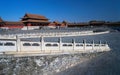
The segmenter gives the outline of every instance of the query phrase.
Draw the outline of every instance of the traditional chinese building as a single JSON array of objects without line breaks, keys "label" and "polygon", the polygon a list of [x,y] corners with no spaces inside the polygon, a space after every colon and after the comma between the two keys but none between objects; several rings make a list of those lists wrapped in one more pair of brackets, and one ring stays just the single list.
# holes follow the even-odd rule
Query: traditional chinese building
[{"label": "traditional chinese building", "polygon": [[52,23],[55,23],[56,26],[62,27],[66,27],[67,26],[67,22],[65,21],[61,22],[55,21]]},{"label": "traditional chinese building", "polygon": [[26,25],[24,26],[46,26],[51,22],[47,21],[50,20],[44,16],[33,14],[25,14],[21,21],[22,22]]},{"label": "traditional chinese building", "polygon": [[89,24],[92,26],[101,26],[105,24],[105,21],[101,21],[91,20],[93,21],[89,21]]},{"label": "traditional chinese building", "polygon": [[87,23],[68,23],[67,26],[70,27],[85,27],[90,25]]},{"label": "traditional chinese building", "polygon": [[57,21],[55,21],[51,22],[48,26],[50,27],[57,28],[61,27],[59,28],[67,27],[67,22],[65,21],[61,22]]}]

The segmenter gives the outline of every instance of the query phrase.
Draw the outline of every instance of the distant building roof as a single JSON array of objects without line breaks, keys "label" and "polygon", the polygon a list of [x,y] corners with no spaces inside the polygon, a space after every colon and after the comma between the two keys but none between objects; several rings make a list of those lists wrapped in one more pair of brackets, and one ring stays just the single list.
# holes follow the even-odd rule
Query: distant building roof
[{"label": "distant building roof", "polygon": [[63,20],[62,24],[63,23],[67,24],[68,22],[64,20]]},{"label": "distant building roof", "polygon": [[44,16],[33,14],[27,14],[29,13],[25,14],[21,21],[22,22],[24,23],[27,22],[40,23],[50,23],[46,17]]},{"label": "distant building roof", "polygon": [[45,17],[45,16],[33,14],[27,14],[29,13],[25,14],[23,18],[26,19],[24,18],[28,18],[37,19],[47,20],[49,19]]},{"label": "distant building roof", "polygon": [[24,23],[20,22],[15,22],[9,21],[5,21],[5,24],[14,25],[22,25]]},{"label": "distant building roof", "polygon": [[88,22],[90,23],[88,24],[93,24],[97,25],[97,24],[101,25],[105,23],[105,21],[99,21],[93,20]]},{"label": "distant building roof", "polygon": [[82,26],[82,25],[86,26],[90,24],[86,23],[68,23],[68,25],[77,25]]},{"label": "distant building roof", "polygon": [[30,19],[28,20],[24,20],[21,22],[39,22],[43,23],[43,22],[47,23],[51,23],[49,21],[41,20],[36,20]]},{"label": "distant building roof", "polygon": [[52,22],[56,24],[61,24],[61,22],[57,21]]}]

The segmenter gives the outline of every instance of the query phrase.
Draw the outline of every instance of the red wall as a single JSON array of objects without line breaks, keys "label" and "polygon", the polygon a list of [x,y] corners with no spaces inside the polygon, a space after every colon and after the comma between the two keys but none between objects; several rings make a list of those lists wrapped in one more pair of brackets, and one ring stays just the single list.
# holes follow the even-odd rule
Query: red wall
[{"label": "red wall", "polygon": [[24,27],[23,25],[5,25],[0,27],[5,27],[11,29],[15,29],[16,28],[20,29]]}]

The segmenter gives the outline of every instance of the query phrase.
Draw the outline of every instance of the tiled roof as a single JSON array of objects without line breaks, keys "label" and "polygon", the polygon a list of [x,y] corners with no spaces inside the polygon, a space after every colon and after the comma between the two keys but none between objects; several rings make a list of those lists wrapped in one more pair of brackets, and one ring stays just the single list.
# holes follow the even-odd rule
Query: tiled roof
[{"label": "tiled roof", "polygon": [[17,22],[5,21],[5,24],[16,25],[14,24],[18,25],[22,25],[24,23],[20,22]]},{"label": "tiled roof", "polygon": [[20,22],[42,22],[49,23],[49,21],[41,20],[36,20],[28,19],[30,20],[25,20]]},{"label": "tiled roof", "polygon": [[87,27],[88,23],[68,23],[68,25],[80,25],[78,26],[82,25],[86,25]]},{"label": "tiled roof", "polygon": [[45,16],[33,14],[24,14],[26,15],[22,18],[29,18],[40,19],[44,19],[48,20]]},{"label": "tiled roof", "polygon": [[61,22],[55,21],[52,23],[61,24]]}]

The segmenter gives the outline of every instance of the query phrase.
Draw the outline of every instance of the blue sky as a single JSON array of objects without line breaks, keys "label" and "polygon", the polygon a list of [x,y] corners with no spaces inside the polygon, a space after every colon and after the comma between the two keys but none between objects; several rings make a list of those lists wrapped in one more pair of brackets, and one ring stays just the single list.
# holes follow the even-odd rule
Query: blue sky
[{"label": "blue sky", "polygon": [[38,14],[43,15],[50,19],[50,21],[54,21],[54,20],[58,21],[62,21],[65,20],[69,22],[87,22],[91,20],[97,20],[114,21],[120,21],[120,0],[1,0],[0,5],[0,18],[1,16],[4,20],[15,21],[19,21],[21,17],[23,17],[25,13]]}]

